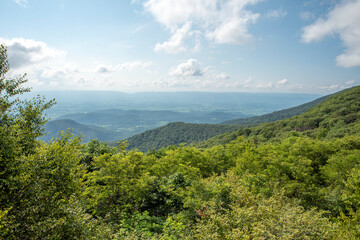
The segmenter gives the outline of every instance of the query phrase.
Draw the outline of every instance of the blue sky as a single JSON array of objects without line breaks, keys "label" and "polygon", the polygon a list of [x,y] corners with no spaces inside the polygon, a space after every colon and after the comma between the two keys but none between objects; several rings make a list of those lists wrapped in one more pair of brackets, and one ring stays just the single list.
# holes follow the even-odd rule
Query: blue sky
[{"label": "blue sky", "polygon": [[279,92],[317,93],[325,94],[360,84],[360,0],[173,0],[0,0],[1,15],[0,42],[7,46],[9,59],[12,69],[11,74],[27,73],[30,85],[36,90],[112,90],[126,92],[159,91]]}]

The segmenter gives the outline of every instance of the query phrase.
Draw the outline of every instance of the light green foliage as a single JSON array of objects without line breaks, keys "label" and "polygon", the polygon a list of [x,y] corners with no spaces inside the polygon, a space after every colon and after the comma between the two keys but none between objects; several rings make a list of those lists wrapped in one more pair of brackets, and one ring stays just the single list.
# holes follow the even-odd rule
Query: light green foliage
[{"label": "light green foliage", "polygon": [[107,153],[96,158],[95,158],[93,163],[95,171],[88,173],[86,177],[88,180],[88,187],[85,193],[88,196],[90,209],[92,209],[94,214],[104,217],[109,213],[111,220],[120,220],[122,211],[132,208],[133,205],[138,205],[144,188],[149,180],[144,173],[143,154],[138,152],[131,152],[125,155],[121,154],[111,155]]},{"label": "light green foliage", "polygon": [[[358,97],[360,88],[354,88],[332,97],[318,107],[297,117],[249,129],[243,129],[225,137],[211,148],[201,149],[181,144],[143,153],[135,150],[126,152],[126,143],[121,143],[117,149],[95,140],[83,145],[80,138],[64,133],[47,144],[36,141],[41,134],[45,119],[42,112],[53,104],[40,98],[26,102],[17,100],[15,96],[29,90],[20,86],[26,81],[23,77],[6,81],[4,75],[8,69],[5,47],[1,46],[0,77],[1,102],[0,129],[0,239],[359,239],[360,235],[360,143],[359,104]],[[340,134],[343,129],[350,135]]]},{"label": "light green foliage", "polygon": [[25,75],[8,80],[5,76],[9,69],[5,47],[0,44],[0,239],[100,239],[98,229],[103,231],[102,236],[110,238],[112,233],[109,227],[104,225],[100,221],[93,219],[91,215],[87,214],[79,196],[82,191],[82,182],[83,170],[79,164],[80,156],[80,142],[78,138],[71,139],[70,135],[66,134],[48,144],[42,144],[36,139],[43,134],[43,124],[47,121],[43,112],[54,104],[54,101],[47,102],[39,96],[29,101],[21,100],[17,97],[30,90],[21,86],[26,82]]},{"label": "light green foliage", "polygon": [[[167,148],[145,154],[133,151],[116,155],[105,154],[96,158],[94,162],[95,171],[88,174],[87,198],[91,201],[90,207],[95,215],[107,218],[109,222],[117,223],[122,232],[122,236],[130,236],[136,232],[142,232],[141,238],[172,239],[176,236],[186,239],[199,238],[207,233],[215,239],[267,238],[272,239],[329,239],[340,231],[340,222],[348,223],[356,230],[355,215],[349,209],[357,209],[359,190],[356,185],[358,181],[358,152],[360,148],[360,136],[351,136],[340,139],[324,141],[295,136],[290,136],[276,143],[264,143],[258,144],[241,138],[228,144],[203,150],[184,146]],[[334,224],[327,216],[339,217],[343,212],[345,217]],[[335,181],[337,171],[340,175]],[[177,233],[170,234],[170,229]]]},{"label": "light green foliage", "polygon": [[236,193],[238,199],[234,199],[237,204],[231,205],[231,210],[225,209],[219,209],[211,203],[199,223],[195,227],[193,236],[197,239],[290,239],[333,239],[333,227],[329,220],[322,216],[322,212],[317,212],[315,209],[306,211],[300,206],[276,195],[268,199],[256,198],[251,196],[243,189],[239,189],[242,191]]},{"label": "light green foliage", "polygon": [[48,145],[42,145],[37,148],[32,155],[23,156],[19,159],[18,172],[13,178],[16,183],[16,189],[13,189],[13,200],[11,209],[7,215],[12,222],[11,226],[7,226],[10,232],[3,237],[23,239],[31,237],[31,239],[42,239],[46,238],[61,239],[63,238],[74,239],[73,233],[80,231],[81,225],[78,221],[83,217],[86,218],[79,205],[77,198],[81,189],[81,180],[82,172],[81,167],[78,163],[78,159],[79,139],[70,140],[68,135],[65,135],[56,141],[52,142]]},{"label": "light green foliage", "polygon": [[100,142],[100,141],[96,139],[92,139],[91,141],[84,145],[82,153],[81,162],[83,164],[87,167],[88,171],[92,171],[93,169],[93,162],[94,158],[106,154],[104,153],[112,155],[116,153],[116,148],[114,147],[109,146],[108,143],[104,142]]},{"label": "light green foliage", "polygon": [[[9,70],[9,66],[7,60],[6,48],[2,45],[0,45],[0,122],[1,124],[0,133],[2,137],[1,140],[0,156],[4,156],[16,153],[14,147],[16,147],[18,152],[25,153],[30,153],[34,148],[36,144],[36,138],[43,135],[43,125],[46,121],[43,112],[54,104],[54,100],[46,102],[45,99],[39,96],[29,101],[23,100],[19,100],[18,96],[31,90],[21,85],[27,82],[26,75],[21,76],[10,79],[6,78],[6,74]],[[4,152],[5,146],[12,142],[12,146]]]}]

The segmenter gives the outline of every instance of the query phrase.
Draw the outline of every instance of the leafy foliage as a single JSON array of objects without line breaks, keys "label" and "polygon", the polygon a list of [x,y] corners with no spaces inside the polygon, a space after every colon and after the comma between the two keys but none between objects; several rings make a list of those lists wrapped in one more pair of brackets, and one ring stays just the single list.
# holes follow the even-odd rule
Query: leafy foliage
[{"label": "leafy foliage", "polygon": [[100,228],[105,234],[111,235],[108,227],[86,213],[79,196],[82,191],[82,168],[79,164],[80,150],[80,139],[70,139],[70,135],[65,135],[46,145],[42,144],[36,139],[43,134],[43,125],[46,121],[46,116],[42,113],[54,104],[54,100],[47,102],[39,96],[29,101],[19,100],[18,96],[30,90],[21,86],[26,82],[25,75],[8,80],[5,76],[9,69],[5,47],[0,44],[0,150],[0,239],[97,239]]},{"label": "leafy foliage", "polygon": [[[163,148],[145,153],[136,150],[126,151],[126,142],[116,148],[95,140],[83,145],[80,137],[73,137],[68,131],[49,143],[38,142],[36,138],[41,132],[44,120],[42,112],[48,105],[41,100],[30,103],[15,100],[17,109],[6,94],[11,88],[2,93],[1,97],[4,108],[2,115],[0,155],[1,171],[0,239],[358,239],[360,235],[360,185],[360,137],[358,129],[359,88],[354,88],[330,98],[324,103],[300,116],[245,131],[243,135],[226,143],[203,149],[182,145]],[[299,126],[311,126],[315,128],[300,132],[290,130]],[[270,128],[275,132],[268,139],[265,134]],[[319,126],[328,126],[327,133],[320,132]],[[20,89],[21,81],[14,80],[15,89]],[[348,135],[340,136],[338,131],[348,129]],[[6,61],[1,60],[4,65],[1,69],[6,69]]]},{"label": "leafy foliage", "polygon": [[[46,118],[42,115],[43,111],[47,109],[53,105],[54,101],[47,102],[39,96],[29,101],[21,101],[17,96],[31,90],[22,86],[26,82],[25,75],[8,80],[5,76],[9,69],[7,58],[6,46],[0,45],[0,188],[2,192],[10,192],[13,184],[11,176],[17,172],[17,158],[22,155],[27,155],[33,153],[38,144],[36,138],[43,134],[43,130],[42,125],[46,122]],[[0,205],[7,206],[12,197],[3,194],[0,198]]]}]

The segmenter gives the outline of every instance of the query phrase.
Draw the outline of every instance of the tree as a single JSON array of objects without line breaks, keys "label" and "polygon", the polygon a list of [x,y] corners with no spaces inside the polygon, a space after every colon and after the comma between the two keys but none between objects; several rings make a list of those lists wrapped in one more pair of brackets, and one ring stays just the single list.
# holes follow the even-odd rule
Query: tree
[{"label": "tree", "polygon": [[7,57],[7,50],[4,45],[0,45],[0,207],[0,215],[2,215],[0,222],[5,221],[8,215],[12,214],[10,210],[15,208],[15,206],[20,204],[21,200],[19,178],[22,174],[21,165],[21,158],[35,153],[36,149],[40,144],[37,138],[45,133],[43,125],[47,122],[46,114],[44,116],[44,111],[52,106],[56,102],[53,100],[47,101],[42,97],[38,96],[30,100],[21,100],[19,96],[31,90],[23,85],[27,82],[26,74],[15,77],[7,78],[7,74],[10,69]]}]

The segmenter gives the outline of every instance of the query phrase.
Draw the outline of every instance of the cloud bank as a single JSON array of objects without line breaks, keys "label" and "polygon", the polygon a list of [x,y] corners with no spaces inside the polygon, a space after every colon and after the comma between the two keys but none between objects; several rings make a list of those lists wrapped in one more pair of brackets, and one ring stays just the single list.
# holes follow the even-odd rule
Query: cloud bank
[{"label": "cloud bank", "polygon": [[178,53],[186,50],[185,40],[192,38],[200,33],[202,37],[211,42],[221,44],[227,43],[234,44],[243,44],[252,40],[252,36],[248,31],[249,25],[255,23],[261,14],[247,10],[248,6],[259,2],[262,0],[215,0],[211,1],[205,0],[148,0],[144,2],[144,8],[161,24],[173,34],[168,41],[156,44],[154,51],[163,51],[169,53]]},{"label": "cloud bank", "polygon": [[69,62],[66,58],[66,52],[50,46],[44,42],[31,39],[18,38],[8,39],[0,38],[0,44],[4,44],[7,48],[7,52],[11,70],[9,74],[15,75],[27,72],[29,81],[28,84],[36,89],[52,89],[56,90],[63,89],[108,89],[113,87],[117,82],[120,86],[127,85],[132,86],[137,83],[134,81],[125,81],[129,79],[139,70],[148,68],[152,62],[136,61],[130,61],[118,64],[111,65],[97,64],[94,66],[79,67],[78,64]]},{"label": "cloud bank", "polygon": [[347,68],[360,66],[360,0],[349,0],[341,2],[343,3],[337,6],[327,14],[326,18],[320,18],[314,23],[305,27],[303,30],[302,41],[308,43],[321,40],[326,36],[338,34],[346,47],[345,52],[336,57],[337,65],[343,67]]},{"label": "cloud bank", "polygon": [[108,65],[109,66],[105,65],[102,64],[98,65],[95,71],[95,72],[99,73],[103,73],[118,72],[125,71],[129,72],[133,71],[137,69],[144,69],[150,66],[151,64],[151,62],[134,61],[130,61],[125,63],[114,65],[116,66]]},{"label": "cloud bank", "polygon": [[0,42],[6,44],[8,51],[8,58],[10,65],[10,67],[14,69],[36,64],[46,61],[50,59],[54,59],[63,57],[67,54],[63,51],[61,51],[54,48],[49,47],[45,42],[37,41],[30,39],[18,38],[8,39],[4,39],[0,38]]},{"label": "cloud bank", "polygon": [[200,63],[195,59],[190,59],[185,62],[181,63],[180,64],[169,69],[169,75],[172,76],[180,76],[184,77],[193,76],[202,76],[203,74],[203,72],[200,67]]}]

